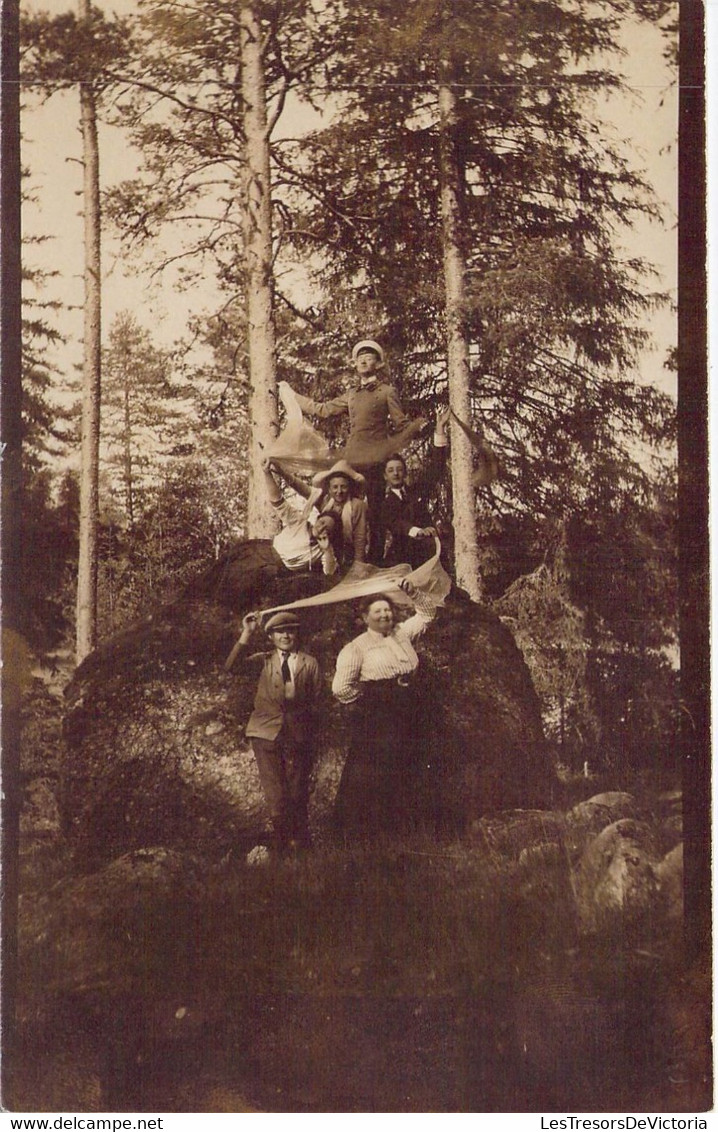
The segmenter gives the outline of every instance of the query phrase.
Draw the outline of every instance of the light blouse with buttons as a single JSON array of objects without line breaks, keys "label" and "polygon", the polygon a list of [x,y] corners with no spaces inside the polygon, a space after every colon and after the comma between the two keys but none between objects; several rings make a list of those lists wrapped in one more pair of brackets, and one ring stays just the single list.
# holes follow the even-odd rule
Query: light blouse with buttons
[{"label": "light blouse with buttons", "polygon": [[416,609],[415,614],[402,623],[395,626],[388,635],[369,629],[344,647],[338,655],[332,689],[334,695],[341,703],[352,703],[360,697],[362,682],[385,680],[410,674],[417,668],[419,661],[412,642],[423,633],[434,616],[434,607],[419,593],[413,598]]}]

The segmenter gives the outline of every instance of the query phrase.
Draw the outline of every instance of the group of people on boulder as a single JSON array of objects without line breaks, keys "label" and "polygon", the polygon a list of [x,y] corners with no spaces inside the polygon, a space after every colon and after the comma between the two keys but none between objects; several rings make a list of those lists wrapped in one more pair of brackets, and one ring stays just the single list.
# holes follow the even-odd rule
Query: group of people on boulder
[{"label": "group of people on boulder", "polygon": [[[329,469],[316,474],[310,484],[267,459],[263,463],[269,498],[282,519],[282,530],[273,543],[287,568],[296,569],[285,550],[292,538],[286,532],[291,525],[302,521],[311,542],[327,531],[337,559],[335,570],[364,560],[380,567],[406,561],[415,566],[431,555],[436,532],[424,498],[443,473],[448,442],[447,428],[450,412],[447,408],[437,413],[432,452],[420,489],[407,483],[407,464],[400,450],[426,425],[423,417],[410,420],[403,410],[394,387],[377,379],[377,372],[384,364],[383,348],[372,340],[363,340],[355,345],[352,356],[359,379],[359,387],[324,403],[293,393],[302,411],[323,418],[342,413],[349,414],[350,431],[343,457]],[[289,511],[273,473],[281,470],[286,485],[308,501],[303,511]]]},{"label": "group of people on boulder", "polygon": [[[335,828],[342,834],[364,837],[395,828],[409,819],[410,774],[414,767],[415,729],[412,722],[416,704],[412,683],[420,661],[413,644],[434,617],[434,609],[406,579],[398,584],[415,603],[415,614],[399,623],[395,606],[387,594],[366,598],[360,609],[366,631],[342,648],[337,659],[331,691],[340,703],[352,706],[352,736],[335,804]],[[322,690],[318,661],[301,647],[301,619],[295,611],[280,611],[269,618],[263,628],[273,648],[248,656],[248,645],[260,626],[260,614],[252,611],[243,617],[238,653],[260,668],[253,709],[245,731],[254,752],[272,831],[272,847],[280,856],[310,847],[308,816],[309,784],[314,752],[313,745]]]},{"label": "group of people on boulder", "polygon": [[[422,493],[407,484],[407,466],[400,449],[426,425],[423,420],[409,421],[392,386],[376,378],[385,361],[382,347],[374,340],[361,340],[351,354],[359,380],[358,388],[330,401],[320,402],[294,394],[303,411],[322,418],[347,412],[351,429],[342,459],[307,482],[276,465],[269,457],[263,463],[268,499],[281,521],[281,531],[263,549],[264,556],[291,572],[321,570],[328,579],[343,574],[355,562],[384,568],[407,562],[413,569],[434,554],[437,532]],[[413,763],[415,692],[411,686],[420,661],[413,645],[434,617],[434,605],[406,578],[397,583],[414,605],[414,614],[402,622],[391,598],[383,593],[365,598],[359,611],[366,630],[339,652],[332,687],[334,697],[352,711],[352,737],[336,800],[335,821],[340,832],[362,836],[390,830],[407,815],[408,784],[406,770]],[[271,615],[262,626],[273,648],[253,655],[259,671],[254,707],[245,731],[253,749],[272,828],[274,850],[280,855],[309,846],[308,805],[316,716],[322,698],[318,661],[301,648],[301,619],[295,610],[282,610]],[[449,410],[438,412],[427,479],[435,483],[444,471]],[[239,639],[228,661],[229,667],[240,657],[249,662],[248,644],[261,625],[261,613],[246,613]],[[287,486],[307,501],[300,508],[287,501],[276,475],[280,472]]]}]

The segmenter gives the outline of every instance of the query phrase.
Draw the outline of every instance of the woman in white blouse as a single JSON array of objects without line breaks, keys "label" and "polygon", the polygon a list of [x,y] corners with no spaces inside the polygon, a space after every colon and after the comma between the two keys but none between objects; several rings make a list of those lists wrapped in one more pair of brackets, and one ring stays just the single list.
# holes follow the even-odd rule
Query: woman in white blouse
[{"label": "woman in white blouse", "polygon": [[409,793],[412,778],[416,772],[417,711],[419,700],[414,680],[419,661],[413,642],[424,632],[434,615],[434,606],[410,583],[402,580],[401,587],[414,602],[416,612],[404,622],[398,622],[394,605],[386,595],[373,596],[362,603],[361,612],[366,631],[343,648],[338,655],[332,689],[340,703],[355,705],[350,745],[335,804],[335,821],[341,831],[365,836],[411,824]]}]

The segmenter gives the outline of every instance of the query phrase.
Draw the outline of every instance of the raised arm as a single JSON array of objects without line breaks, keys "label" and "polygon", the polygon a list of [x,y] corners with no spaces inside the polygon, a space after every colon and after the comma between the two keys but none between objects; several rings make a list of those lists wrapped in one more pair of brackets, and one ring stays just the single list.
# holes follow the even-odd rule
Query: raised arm
[{"label": "raised arm", "polygon": [[311,492],[311,487],[304,480],[290,472],[286,471],[282,468],[282,475],[287,485],[298,494],[307,499]]},{"label": "raised arm", "polygon": [[348,397],[346,393],[335,398],[326,401],[320,402],[299,393],[295,393],[296,399],[303,413],[310,414],[322,419],[348,412]]},{"label": "raised arm", "polygon": [[273,462],[268,458],[263,458],[261,462],[261,466],[264,477],[265,487],[269,501],[275,505],[280,504],[283,499],[281,490],[272,472]]},{"label": "raised arm", "polygon": [[434,447],[444,447],[448,445],[447,427],[451,413],[451,411],[448,407],[444,409],[437,409],[434,434]]},{"label": "raised arm", "polygon": [[240,653],[244,652],[249,641],[254,632],[259,628],[259,613],[252,611],[245,615],[242,621],[242,627],[240,635],[232,650],[226,660],[224,666],[225,670],[229,671]]},{"label": "raised arm", "polygon": [[407,579],[402,579],[399,583],[399,587],[411,598],[415,607],[415,613],[405,621],[400,624],[399,628],[413,640],[424,632],[429,624],[434,620],[436,610],[433,603]]},{"label": "raised arm", "polygon": [[447,425],[450,415],[450,409],[437,410],[435,427],[432,447],[423,474],[420,478],[420,484],[422,495],[427,496],[434,490],[443,477],[446,467],[449,448],[449,440],[447,432]]}]

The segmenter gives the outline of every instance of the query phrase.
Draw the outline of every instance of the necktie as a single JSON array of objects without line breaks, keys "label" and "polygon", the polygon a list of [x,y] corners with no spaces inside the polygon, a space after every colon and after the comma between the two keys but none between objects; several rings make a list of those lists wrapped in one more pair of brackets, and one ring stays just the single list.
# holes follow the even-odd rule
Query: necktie
[{"label": "necktie", "polygon": [[282,656],[281,673],[284,683],[291,683],[291,675],[288,660],[290,654],[287,652],[282,652]]}]

